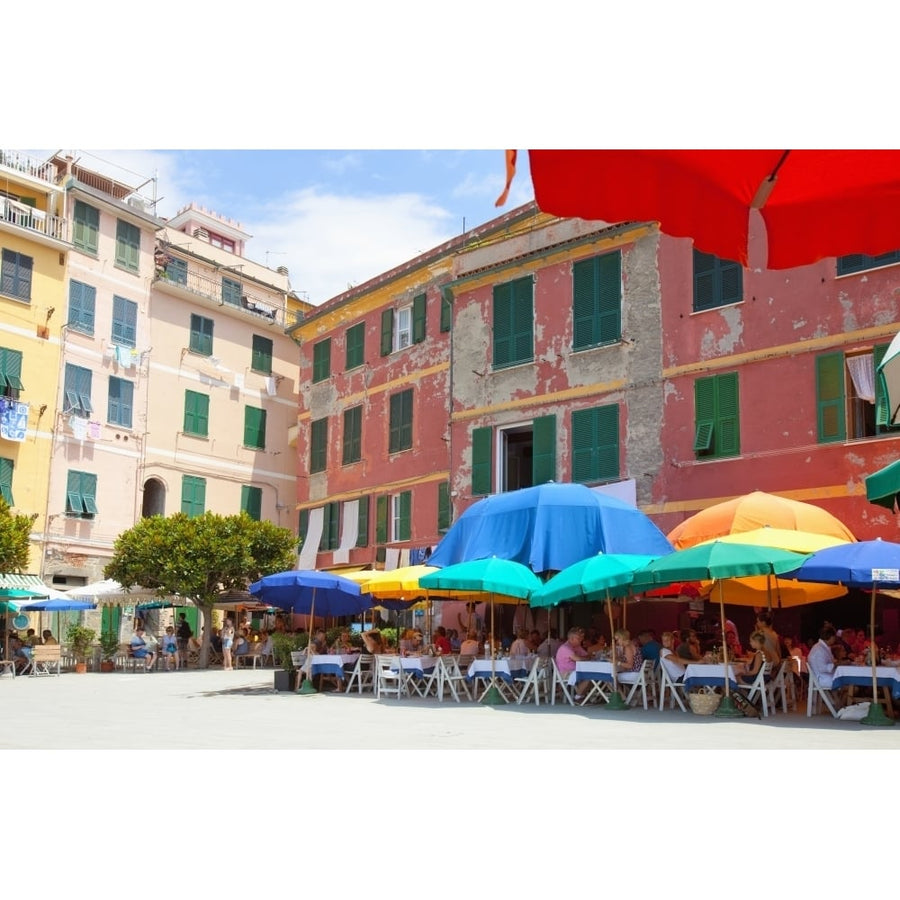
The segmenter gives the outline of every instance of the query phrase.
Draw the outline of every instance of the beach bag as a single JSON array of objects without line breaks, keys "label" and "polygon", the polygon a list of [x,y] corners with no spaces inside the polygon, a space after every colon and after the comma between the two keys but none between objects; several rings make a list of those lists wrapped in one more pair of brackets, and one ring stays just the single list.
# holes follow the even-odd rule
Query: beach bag
[{"label": "beach bag", "polygon": [[863,701],[844,707],[837,711],[837,718],[844,720],[858,721],[864,718],[869,713],[870,701]]},{"label": "beach bag", "polygon": [[730,694],[736,708],[742,712],[746,717],[761,718],[760,710],[743,694],[739,691],[735,691]]}]

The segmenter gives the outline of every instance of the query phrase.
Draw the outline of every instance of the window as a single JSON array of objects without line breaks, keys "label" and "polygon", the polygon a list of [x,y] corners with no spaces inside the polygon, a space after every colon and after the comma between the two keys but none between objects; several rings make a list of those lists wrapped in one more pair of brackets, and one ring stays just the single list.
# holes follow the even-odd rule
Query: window
[{"label": "window", "polygon": [[413,390],[408,389],[390,397],[389,442],[389,452],[393,453],[412,448]]},{"label": "window", "polygon": [[574,263],[573,268],[573,349],[579,350],[617,342],[621,339],[621,302],[622,296],[621,273],[621,252],[617,251]]},{"label": "window", "polygon": [[320,551],[336,550],[339,546],[340,503],[336,502],[323,504],[323,525],[319,548]]},{"label": "window", "polygon": [[95,287],[70,279],[69,294],[69,309],[67,319],[67,324],[70,329],[89,335],[94,335],[96,292]]},{"label": "window", "polygon": [[99,219],[99,210],[77,199],[74,205],[73,220],[73,242],[74,246],[88,253],[96,255],[98,251]]},{"label": "window", "polygon": [[871,351],[848,354],[838,351],[816,356],[817,431],[819,443],[859,439],[897,432],[897,426],[890,426],[891,412],[882,380],[875,374],[889,344],[874,345]]},{"label": "window", "polygon": [[4,248],[2,252],[2,263],[0,263],[0,292],[11,297],[29,302],[31,298],[32,275],[33,267],[33,258],[24,254],[9,250]]},{"label": "window", "polygon": [[325,470],[327,461],[328,418],[322,418],[312,422],[310,428],[310,456],[309,469],[310,473],[321,472]]},{"label": "window", "polygon": [[900,250],[895,250],[887,253],[875,256],[870,256],[862,254],[855,254],[838,257],[836,270],[838,276],[850,274],[866,270],[894,264],[900,262]]},{"label": "window", "polygon": [[331,339],[327,338],[315,344],[313,348],[313,367],[312,380],[314,384],[328,379],[331,373]]},{"label": "window", "polygon": [[206,480],[202,477],[183,475],[182,481],[181,512],[190,517],[203,515],[205,508],[205,498]]},{"label": "window", "polygon": [[23,355],[21,351],[0,347],[0,395],[13,399],[18,399],[20,391],[25,390],[21,377]]},{"label": "window", "polygon": [[381,355],[385,356],[402,349],[413,343],[417,343],[423,341],[425,337],[425,293],[414,298],[413,305],[397,309],[390,308],[383,310],[381,324]]},{"label": "window", "polygon": [[493,288],[493,367],[497,369],[533,360],[533,278],[529,276]]},{"label": "window", "polygon": [[110,376],[108,394],[108,410],[107,419],[109,424],[117,425],[127,428],[132,428],[133,402],[133,393],[134,387],[133,382],[114,376]]},{"label": "window", "polygon": [[209,396],[190,390],[185,390],[183,430],[185,434],[201,437],[208,437],[209,419]]},{"label": "window", "polygon": [[115,295],[113,300],[112,340],[115,344],[134,348],[136,345],[137,303]]},{"label": "window", "polygon": [[253,334],[252,339],[251,366],[252,370],[263,374],[270,375],[272,371],[273,341],[268,338]]},{"label": "window", "polygon": [[261,521],[262,489],[259,487],[243,485],[241,489],[241,510],[246,513],[253,519],[257,521]]},{"label": "window", "polygon": [[213,246],[224,250],[230,253],[234,253],[235,249],[235,245],[234,241],[213,232],[209,232],[209,243]]},{"label": "window", "polygon": [[221,284],[222,301],[226,304],[241,307],[242,287],[240,282],[227,277],[222,277]]},{"label": "window", "polygon": [[362,405],[350,408],[344,411],[343,422],[343,451],[342,460],[343,466],[361,461],[361,435]]},{"label": "window", "polygon": [[140,229],[136,226],[121,219],[117,220],[115,265],[136,273],[139,269],[140,237]]},{"label": "window", "polygon": [[472,433],[472,496],[479,496],[491,494],[493,481],[492,476],[493,471],[492,465],[493,430],[490,426],[475,428]]},{"label": "window", "polygon": [[619,404],[612,404],[584,410],[572,411],[572,481],[577,482],[587,482],[606,481],[619,478]]},{"label": "window", "polygon": [[67,476],[67,492],[66,515],[71,516],[92,519],[98,512],[96,501],[97,475],[73,470],[69,470]]},{"label": "window", "polygon": [[193,352],[207,356],[211,356],[213,347],[213,320],[196,314],[191,314],[190,325],[190,338],[189,349]]},{"label": "window", "polygon": [[13,460],[6,458],[0,458],[0,495],[3,499],[10,507],[14,506],[14,501],[12,491],[12,481],[14,468],[14,464]]},{"label": "window", "polygon": [[438,484],[438,505],[437,530],[439,534],[444,534],[449,529],[451,522],[451,509],[450,486],[449,482],[442,482]]},{"label": "window", "polygon": [[402,349],[410,345],[412,334],[412,311],[410,307],[405,307],[397,310],[395,321],[396,325],[394,336],[393,350],[397,350]]},{"label": "window", "polygon": [[164,276],[168,281],[182,285],[187,285],[187,262],[179,258],[172,257],[168,257],[165,265]]},{"label": "window", "polygon": [[694,450],[698,458],[734,456],[740,454],[738,376],[735,372],[701,378],[695,380],[695,431]]},{"label": "window", "polygon": [[65,394],[64,411],[83,418],[89,417],[93,410],[91,402],[92,374],[91,370],[86,368],[67,363],[65,367],[64,396]]},{"label": "window", "polygon": [[365,323],[361,322],[347,329],[345,340],[345,348],[346,354],[345,369],[349,371],[364,364],[364,351]]},{"label": "window", "polygon": [[358,535],[355,547],[364,547],[368,546],[369,525],[369,496],[363,496],[359,498],[358,511]]},{"label": "window", "polygon": [[706,254],[693,249],[694,285],[693,311],[701,311],[739,302],[743,299],[742,268],[737,262],[722,259],[710,254]]},{"label": "window", "polygon": [[261,450],[265,449],[266,443],[266,421],[267,413],[265,409],[255,407],[247,405],[245,409],[244,422],[244,446]]},{"label": "window", "polygon": [[405,491],[391,496],[391,541],[409,541],[411,534],[411,491]]},{"label": "window", "polygon": [[452,325],[452,294],[448,291],[443,291],[441,299],[440,326],[440,332],[450,332]]}]

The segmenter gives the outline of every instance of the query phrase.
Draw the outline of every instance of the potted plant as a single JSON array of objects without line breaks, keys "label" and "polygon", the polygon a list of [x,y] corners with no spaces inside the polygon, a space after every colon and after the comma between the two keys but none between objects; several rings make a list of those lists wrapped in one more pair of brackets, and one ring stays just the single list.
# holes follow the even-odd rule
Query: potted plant
[{"label": "potted plant", "polygon": [[115,667],[114,659],[119,650],[120,644],[119,638],[117,632],[102,632],[99,641],[102,656],[101,663],[101,672],[110,672],[114,671]]},{"label": "potted plant", "polygon": [[86,661],[96,637],[96,631],[77,624],[73,624],[68,627],[67,634],[67,640],[71,651],[75,659],[75,673],[83,673],[87,670]]},{"label": "potted plant", "polygon": [[292,658],[291,653],[301,649],[301,636],[282,632],[275,632],[272,637],[273,656],[277,667],[274,672],[274,691],[296,691],[299,674]]}]

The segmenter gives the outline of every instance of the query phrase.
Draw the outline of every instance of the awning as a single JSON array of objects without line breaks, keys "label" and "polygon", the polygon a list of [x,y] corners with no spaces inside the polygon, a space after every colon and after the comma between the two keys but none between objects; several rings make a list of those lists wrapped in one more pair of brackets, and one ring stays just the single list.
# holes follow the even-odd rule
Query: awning
[{"label": "awning", "polygon": [[48,588],[42,581],[39,576],[32,574],[14,574],[0,573],[0,589],[11,589],[29,591],[42,596],[48,596]]},{"label": "awning", "polygon": [[900,459],[866,477],[866,494],[868,501],[887,508],[893,511],[898,501],[898,494],[900,494]]}]

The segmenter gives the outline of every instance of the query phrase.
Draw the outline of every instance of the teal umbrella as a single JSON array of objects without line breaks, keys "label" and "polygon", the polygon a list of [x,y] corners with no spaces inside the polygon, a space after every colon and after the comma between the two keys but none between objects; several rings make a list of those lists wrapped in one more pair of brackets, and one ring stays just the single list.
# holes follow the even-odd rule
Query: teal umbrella
[{"label": "teal umbrella", "polygon": [[[724,592],[722,579],[760,575],[777,575],[797,569],[808,556],[763,546],[728,542],[716,540],[674,552],[655,560],[634,574],[634,590],[682,581],[718,581],[723,659],[727,674],[727,646],[725,638]],[[729,678],[725,677],[725,696],[716,714],[720,716],[741,716],[741,712],[735,709],[730,698]]]},{"label": "teal umbrella", "polygon": [[[419,580],[419,585],[426,590],[435,589],[488,594],[490,598],[491,636],[495,635],[494,616],[494,596],[499,595],[527,600],[542,586],[542,582],[534,572],[526,566],[513,560],[491,557],[457,563],[423,576]],[[482,702],[495,704],[505,702],[496,686],[496,670],[493,650],[491,646],[491,684]]]},{"label": "teal umbrella", "polygon": [[[638,554],[605,554],[601,553],[573,564],[555,575],[537,591],[533,594],[529,602],[532,607],[552,607],[564,602],[592,602],[606,600],[610,620],[611,636],[614,644],[614,625],[610,601],[612,597],[626,596],[630,593],[636,571],[644,568],[658,557]],[[614,708],[622,709],[626,708],[618,693],[617,664],[615,646],[613,646],[612,659],[614,690],[610,705]]]}]

